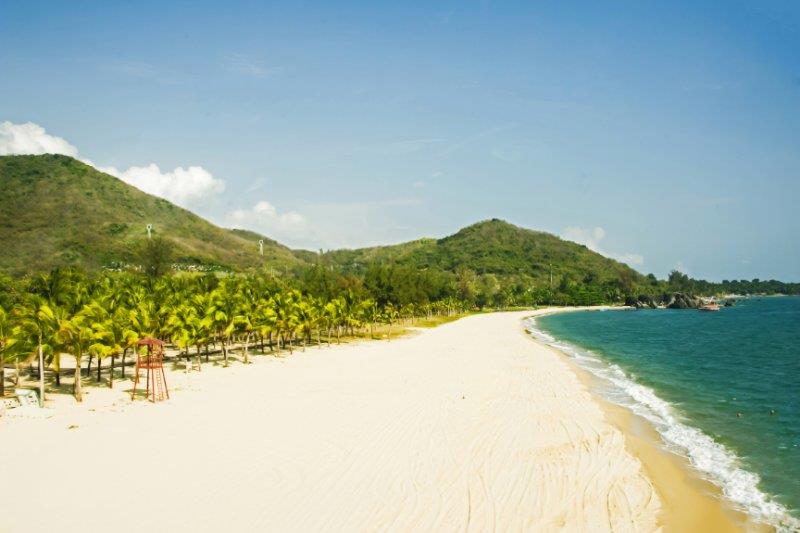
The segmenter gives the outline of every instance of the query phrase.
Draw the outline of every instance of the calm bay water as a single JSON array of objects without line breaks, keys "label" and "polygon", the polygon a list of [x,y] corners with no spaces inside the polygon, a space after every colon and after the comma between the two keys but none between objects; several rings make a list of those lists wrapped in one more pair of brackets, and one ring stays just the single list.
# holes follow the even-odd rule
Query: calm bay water
[{"label": "calm bay water", "polygon": [[654,310],[563,313],[539,318],[529,324],[532,334],[566,352],[581,365],[609,382],[609,399],[627,406],[651,420],[669,447],[686,456],[706,476],[722,487],[725,494],[738,506],[770,522],[782,524],[786,529],[800,529],[800,352],[800,297],[750,298],[717,313],[705,313],[694,310]]}]

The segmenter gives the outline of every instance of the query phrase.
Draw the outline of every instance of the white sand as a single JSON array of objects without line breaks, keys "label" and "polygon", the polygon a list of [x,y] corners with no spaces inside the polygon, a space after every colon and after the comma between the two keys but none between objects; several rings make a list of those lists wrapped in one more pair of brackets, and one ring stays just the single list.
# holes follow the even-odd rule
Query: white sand
[{"label": "white sand", "polygon": [[154,405],[139,400],[133,405],[121,394],[127,385],[112,391],[90,388],[83,406],[63,397],[54,403],[58,413],[50,420],[0,420],[0,531],[387,531],[515,531],[584,530],[647,531],[656,529],[659,499],[637,460],[626,451],[623,434],[604,420],[602,411],[559,355],[527,338],[519,321],[531,312],[477,315],[402,339],[309,350],[287,358],[257,357],[250,367],[235,363],[228,369],[206,366],[202,373],[192,373],[190,388],[183,373],[171,373],[172,400]]}]

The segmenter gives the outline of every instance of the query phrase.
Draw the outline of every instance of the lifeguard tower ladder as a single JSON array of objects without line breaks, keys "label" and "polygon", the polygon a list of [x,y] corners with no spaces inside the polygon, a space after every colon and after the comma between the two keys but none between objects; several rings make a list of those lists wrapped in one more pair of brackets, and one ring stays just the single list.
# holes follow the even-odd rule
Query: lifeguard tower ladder
[{"label": "lifeguard tower ladder", "polygon": [[158,339],[150,337],[144,337],[137,344],[138,348],[132,395],[133,401],[139,382],[141,369],[146,369],[146,398],[153,402],[163,401],[169,398],[169,394],[163,364],[163,358],[164,354],[163,350],[164,342]]}]

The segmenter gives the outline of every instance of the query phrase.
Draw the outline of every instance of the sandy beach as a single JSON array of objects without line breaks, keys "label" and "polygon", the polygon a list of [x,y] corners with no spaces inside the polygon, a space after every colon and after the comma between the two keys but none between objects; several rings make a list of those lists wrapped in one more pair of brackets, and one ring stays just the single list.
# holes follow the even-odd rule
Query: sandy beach
[{"label": "sandy beach", "polygon": [[201,373],[170,372],[171,400],[160,404],[128,400],[125,381],[112,390],[89,387],[82,406],[63,396],[53,401],[55,415],[48,420],[1,419],[3,458],[0,471],[4,484],[1,527],[5,531],[249,531],[559,531],[653,531],[661,526],[662,499],[640,458],[561,355],[527,337],[520,321],[532,311],[476,315],[398,339],[308,349],[285,358],[257,357],[249,367],[235,362],[229,369],[206,365]]}]

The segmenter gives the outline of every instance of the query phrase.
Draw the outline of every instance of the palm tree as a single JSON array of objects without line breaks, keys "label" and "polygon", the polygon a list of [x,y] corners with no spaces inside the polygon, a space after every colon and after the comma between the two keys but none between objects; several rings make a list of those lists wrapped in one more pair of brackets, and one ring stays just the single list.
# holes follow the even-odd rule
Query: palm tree
[{"label": "palm tree", "polygon": [[10,317],[4,309],[0,306],[0,399],[5,395],[5,364],[11,357],[18,358],[17,348],[19,347],[18,338],[19,333],[13,325]]},{"label": "palm tree", "polygon": [[213,329],[220,340],[223,354],[224,366],[228,366],[228,348],[231,336],[235,330],[239,319],[238,310],[237,294],[231,284],[222,284],[211,293],[212,304],[208,310]]},{"label": "palm tree", "polygon": [[383,317],[385,321],[389,327],[388,333],[387,340],[391,340],[392,327],[394,323],[395,323],[399,316],[399,311],[392,303],[388,303],[384,308]]},{"label": "palm tree", "polygon": [[[136,333],[130,329],[127,319],[130,314],[112,298],[107,297],[100,301],[94,301],[85,307],[84,313],[91,323],[97,345],[90,352],[98,357],[97,374],[97,382],[100,383],[101,371],[100,361],[110,356],[109,381],[109,388],[113,388],[114,370],[116,357],[139,339]],[[116,305],[116,309],[112,313],[109,309]]]},{"label": "palm tree", "polygon": [[358,315],[363,318],[363,321],[369,323],[370,338],[374,338],[374,324],[380,319],[380,313],[377,304],[374,300],[369,299],[361,302],[358,309]]},{"label": "palm tree", "polygon": [[126,308],[118,307],[110,318],[110,323],[106,331],[111,334],[114,344],[120,348],[111,353],[111,364],[109,380],[109,388],[113,387],[113,374],[115,366],[115,360],[117,355],[122,355],[122,376],[123,380],[125,376],[125,358],[128,350],[133,348],[140,338],[136,332],[132,329],[129,321],[130,313]]},{"label": "palm tree", "polygon": [[268,300],[260,300],[257,304],[255,312],[256,329],[261,339],[261,350],[264,354],[264,338],[267,337],[271,352],[273,349],[272,336],[276,328],[277,315],[273,306],[274,302],[271,298]]},{"label": "palm tree", "polygon": [[[213,325],[209,310],[212,305],[210,294],[198,293],[190,297],[190,304],[194,308],[197,319],[194,324],[193,335],[193,344],[195,345],[198,368],[200,368],[200,351],[201,345],[205,346],[206,356],[206,361],[208,361],[208,345],[212,332]],[[203,290],[202,286],[197,289]]]},{"label": "palm tree", "polygon": [[44,406],[44,352],[53,353],[52,347],[53,337],[57,327],[55,314],[45,299],[40,296],[32,295],[24,306],[18,310],[22,333],[35,342],[38,356],[39,378],[40,406]]},{"label": "palm tree", "polygon": [[279,350],[282,344],[285,348],[288,339],[289,351],[293,354],[292,342],[298,326],[297,301],[299,294],[297,291],[289,291],[285,293],[277,293],[272,296],[276,331],[279,341]]},{"label": "palm tree", "polygon": [[102,352],[101,345],[91,342],[97,339],[97,334],[93,330],[89,324],[88,315],[82,311],[69,318],[65,318],[60,321],[58,327],[58,336],[64,346],[72,350],[72,354],[75,359],[75,369],[73,385],[73,394],[78,402],[82,402],[81,371],[81,365],[83,353],[91,347],[91,351],[95,353]]},{"label": "palm tree", "polygon": [[166,325],[173,343],[178,346],[179,350],[183,350],[187,361],[187,366],[189,363],[189,348],[193,343],[195,336],[192,331],[195,329],[195,322],[199,320],[197,316],[194,308],[186,304],[181,304],[172,308],[172,312],[169,317]]},{"label": "palm tree", "polygon": [[303,350],[305,350],[307,342],[312,339],[312,331],[317,325],[319,318],[316,306],[316,302],[311,298],[306,299],[300,299],[296,302],[295,309],[298,327],[302,336]]},{"label": "palm tree", "polygon": [[251,339],[258,333],[258,310],[259,298],[256,284],[252,278],[248,278],[245,283],[240,284],[237,288],[236,302],[238,306],[237,313],[237,331],[244,337],[243,348],[243,362],[249,365],[249,347]]},{"label": "palm tree", "polygon": [[341,330],[345,322],[345,301],[341,298],[337,298],[326,303],[324,308],[325,310],[326,320],[328,324],[328,341],[330,346],[331,340],[331,330],[335,328],[337,340],[337,344],[340,344]]},{"label": "palm tree", "polygon": [[245,298],[241,298],[237,318],[237,330],[241,332],[244,336],[243,351],[243,361],[246,365],[250,363],[248,350],[251,339],[257,329],[255,309],[255,304]]},{"label": "palm tree", "polygon": [[343,303],[342,308],[342,318],[343,324],[346,330],[349,331],[350,336],[354,336],[356,329],[362,326],[361,318],[362,316],[360,302],[355,294],[352,290],[348,290],[346,294],[342,298]]}]

